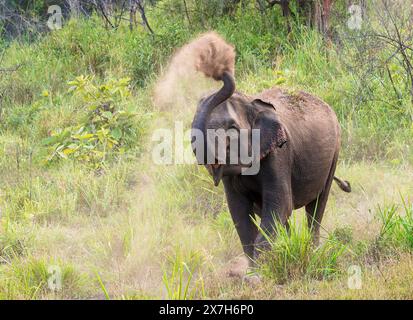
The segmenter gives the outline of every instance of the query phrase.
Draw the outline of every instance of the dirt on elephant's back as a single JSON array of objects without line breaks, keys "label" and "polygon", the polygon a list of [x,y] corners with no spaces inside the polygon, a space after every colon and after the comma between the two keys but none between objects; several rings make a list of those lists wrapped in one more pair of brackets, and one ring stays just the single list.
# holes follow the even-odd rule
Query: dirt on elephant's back
[{"label": "dirt on elephant's back", "polygon": [[320,99],[313,95],[303,91],[293,92],[284,89],[278,88],[274,88],[272,89],[266,90],[258,95],[254,96],[255,99],[258,99],[268,104],[273,106],[277,113],[292,112],[296,114],[302,114],[303,116],[306,114],[313,114],[316,112],[324,111],[330,114],[332,111],[331,107],[326,103]]}]

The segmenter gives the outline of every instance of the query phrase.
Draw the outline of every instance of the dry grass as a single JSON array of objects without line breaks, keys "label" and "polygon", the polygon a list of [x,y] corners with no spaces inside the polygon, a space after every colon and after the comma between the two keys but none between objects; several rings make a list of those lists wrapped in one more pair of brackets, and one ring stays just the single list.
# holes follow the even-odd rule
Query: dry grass
[{"label": "dry grass", "polygon": [[[413,294],[412,289],[405,277],[412,272],[412,258],[407,252],[375,263],[367,263],[368,259],[361,258],[363,271],[363,290],[349,290],[346,285],[346,266],[354,263],[354,256],[345,258],[341,261],[344,274],[329,280],[319,281],[308,279],[298,279],[279,285],[270,280],[264,282],[258,287],[251,287],[241,281],[228,276],[230,261],[242,255],[242,249],[228,213],[221,189],[213,189],[204,169],[197,166],[142,166],[143,161],[128,169],[126,176],[132,175],[137,183],[123,186],[121,202],[113,207],[113,199],[104,201],[98,196],[91,198],[91,208],[87,214],[67,215],[63,222],[52,218],[46,223],[36,223],[20,230],[17,237],[29,232],[32,236],[30,242],[25,244],[26,253],[10,260],[10,266],[25,265],[27,260],[59,260],[74,266],[77,272],[88,277],[89,289],[84,295],[97,298],[104,297],[95,275],[97,271],[111,298],[133,297],[137,298],[152,297],[168,298],[162,276],[171,270],[171,262],[179,254],[179,260],[189,266],[184,275],[192,274],[191,287],[201,282],[205,290],[193,292],[192,297],[225,298],[262,298],[266,299],[297,298],[406,298]],[[360,163],[352,165],[340,165],[339,174],[352,182],[354,192],[347,195],[334,186],[323,224],[325,235],[345,226],[352,230],[351,243],[374,241],[379,229],[379,222],[375,217],[377,205],[385,203],[401,203],[399,194],[408,195],[413,193],[412,172],[404,168],[394,168],[377,164]],[[18,281],[10,267],[5,263],[1,268],[6,270],[11,283]],[[70,187],[62,183],[60,187],[63,195]],[[41,297],[54,298],[54,294],[45,292]],[[299,221],[303,215],[301,210],[295,214]],[[107,185],[113,193],[113,185]]]}]

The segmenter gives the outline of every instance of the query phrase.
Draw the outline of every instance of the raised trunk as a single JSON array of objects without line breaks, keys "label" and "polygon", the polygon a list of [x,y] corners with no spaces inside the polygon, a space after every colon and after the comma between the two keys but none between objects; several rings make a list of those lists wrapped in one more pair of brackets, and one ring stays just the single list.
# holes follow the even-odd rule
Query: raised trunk
[{"label": "raised trunk", "polygon": [[224,72],[222,79],[224,83],[223,87],[219,91],[213,95],[207,98],[203,103],[199,105],[192,124],[192,143],[194,143],[194,139],[196,136],[196,130],[202,131],[204,142],[204,150],[203,154],[196,151],[193,144],[194,150],[199,164],[205,164],[207,163],[206,132],[206,122],[214,108],[226,100],[231,97],[235,90],[235,82],[233,76],[228,72]]}]

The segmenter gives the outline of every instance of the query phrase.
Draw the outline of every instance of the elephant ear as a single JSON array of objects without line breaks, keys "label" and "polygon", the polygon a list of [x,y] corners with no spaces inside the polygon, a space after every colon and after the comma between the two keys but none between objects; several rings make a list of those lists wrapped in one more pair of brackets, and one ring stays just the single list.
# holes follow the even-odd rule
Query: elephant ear
[{"label": "elephant ear", "polygon": [[267,110],[259,112],[255,120],[253,125],[253,129],[260,129],[260,158],[262,159],[265,157],[277,147],[280,148],[287,142],[287,135],[285,130],[282,124],[280,123],[276,114],[273,110]]}]

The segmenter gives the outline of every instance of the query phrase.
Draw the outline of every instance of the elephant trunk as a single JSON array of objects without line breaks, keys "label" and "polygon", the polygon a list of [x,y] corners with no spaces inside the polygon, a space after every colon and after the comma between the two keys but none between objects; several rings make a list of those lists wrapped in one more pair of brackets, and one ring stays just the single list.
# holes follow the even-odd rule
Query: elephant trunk
[{"label": "elephant trunk", "polygon": [[[216,107],[226,100],[231,97],[235,90],[235,81],[231,73],[225,71],[223,74],[221,79],[224,83],[223,87],[216,93],[207,98],[204,102],[199,105],[192,124],[192,143],[193,149],[197,158],[198,164],[207,164],[207,144],[206,123],[210,115],[214,109]],[[199,152],[202,150],[196,150],[197,144],[194,143],[197,137],[197,133],[202,133],[203,137],[203,152]]]}]

